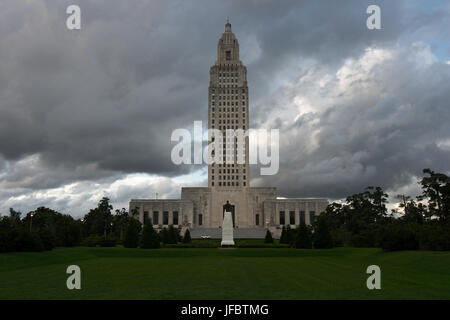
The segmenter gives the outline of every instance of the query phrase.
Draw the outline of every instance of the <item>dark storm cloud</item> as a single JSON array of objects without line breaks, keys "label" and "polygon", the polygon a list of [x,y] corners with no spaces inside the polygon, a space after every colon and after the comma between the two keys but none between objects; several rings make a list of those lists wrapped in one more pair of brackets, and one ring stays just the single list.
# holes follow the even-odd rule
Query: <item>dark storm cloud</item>
[{"label": "dark storm cloud", "polygon": [[[450,120],[450,89],[450,66],[436,59],[428,47],[420,42],[404,48],[378,49],[368,51],[362,56],[343,65],[336,74],[319,67],[314,71],[304,75],[293,85],[283,89],[279,96],[280,102],[274,106],[279,113],[267,126],[280,127],[280,173],[274,177],[264,177],[257,182],[261,185],[271,183],[278,187],[284,196],[316,196],[325,195],[332,198],[340,198],[363,189],[370,185],[377,185],[389,190],[396,190],[411,182],[411,177],[421,176],[422,169],[429,167],[442,172],[448,172],[450,155],[450,128],[448,124]],[[294,121],[288,121],[295,115],[299,117]]]},{"label": "dark storm cloud", "polygon": [[[55,188],[75,181],[100,180],[136,172],[174,176],[194,170],[189,166],[173,166],[170,160],[170,134],[176,128],[189,128],[195,120],[207,120],[207,90],[210,66],[215,62],[217,41],[223,31],[225,20],[229,15],[241,48],[241,57],[248,68],[252,126],[267,124],[267,116],[275,107],[281,113],[285,109],[281,102],[289,104],[300,94],[294,84],[300,76],[310,74],[309,83],[302,83],[300,89],[318,90],[316,67],[331,76],[350,58],[359,59],[367,47],[394,48],[410,31],[419,34],[418,20],[422,26],[420,34],[425,37],[448,27],[448,10],[440,13],[430,12],[424,18],[406,1],[162,1],[78,1],[82,12],[82,30],[70,31],[65,28],[65,9],[72,1],[37,1],[29,2],[4,0],[0,14],[0,160],[0,186],[3,198],[29,191]],[[374,103],[367,95],[351,95],[352,101],[343,101],[323,90],[328,100],[311,97],[312,113],[301,115],[294,124],[279,121],[302,148],[311,148],[305,129],[318,130],[314,137],[318,147],[299,158],[288,151],[298,149],[296,144],[285,146],[281,172],[274,181],[285,195],[305,195],[338,196],[346,192],[334,183],[345,176],[348,181],[360,180],[361,176],[376,177],[390,186],[403,183],[401,178],[388,179],[401,162],[413,168],[418,156],[427,160],[430,166],[440,161],[446,151],[427,141],[438,137],[418,128],[414,113],[407,113],[397,134],[391,138],[396,143],[383,145],[383,153],[377,144],[378,139],[386,139],[389,130],[375,130],[365,135],[335,137],[337,132],[347,129],[346,112],[358,113]],[[406,64],[389,78],[373,77],[379,81],[386,81],[384,91],[391,86],[387,81],[398,81],[397,93],[377,104],[378,113],[361,113],[365,116],[355,120],[363,127],[401,105],[407,105],[411,94],[425,93],[427,97],[416,97],[424,108],[432,103],[437,109],[431,111],[438,122],[445,118],[445,83],[436,93],[431,73],[437,72],[446,80],[445,70],[439,66],[427,69],[425,81],[416,81],[405,90],[403,81],[416,74],[407,71],[414,63]],[[365,27],[366,9],[369,4],[379,4],[382,9],[382,30],[371,32]],[[410,146],[402,155],[395,152],[397,145]],[[384,161],[388,152],[397,155],[392,164]],[[364,181],[347,183],[348,190],[358,186]],[[417,173],[417,169],[407,169],[404,182],[411,172]],[[341,174],[330,169],[347,167]],[[444,128],[440,140],[448,136]],[[318,103],[327,106],[316,111]],[[416,135],[414,142],[407,134]],[[295,88],[288,90],[290,82]]]},{"label": "dark storm cloud", "polygon": [[[188,126],[195,119],[206,119],[206,89],[208,82],[208,69],[215,59],[217,39],[221,32],[226,15],[232,15],[238,35],[254,35],[262,51],[251,67],[250,82],[255,96],[260,96],[262,88],[270,84],[270,78],[282,64],[289,64],[291,58],[303,55],[328,60],[341,59],[374,39],[367,37],[364,25],[364,3],[350,0],[343,5],[307,1],[291,2],[249,2],[235,1],[228,4],[178,1],[134,1],[132,6],[121,1],[79,2],[82,9],[82,31],[70,31],[65,28],[65,7],[72,2],[39,1],[26,4],[10,1],[4,6],[11,9],[2,12],[3,24],[0,83],[4,84],[0,92],[2,115],[0,149],[6,159],[16,160],[28,154],[39,153],[47,166],[66,164],[67,168],[87,164],[97,164],[100,169],[130,172],[143,172],[175,174],[188,168],[170,165],[170,134],[173,129]],[[389,5],[386,23],[396,26],[388,17],[398,11],[398,5]],[[388,33],[381,33],[380,40],[395,38],[396,30]],[[242,43],[243,52],[253,50]]]}]

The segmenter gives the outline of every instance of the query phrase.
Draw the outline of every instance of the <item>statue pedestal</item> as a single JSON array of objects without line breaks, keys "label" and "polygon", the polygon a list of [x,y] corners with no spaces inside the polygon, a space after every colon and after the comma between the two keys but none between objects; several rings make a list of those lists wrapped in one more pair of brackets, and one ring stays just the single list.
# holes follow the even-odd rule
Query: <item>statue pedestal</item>
[{"label": "statue pedestal", "polygon": [[226,212],[224,213],[224,217],[222,227],[222,237],[221,246],[233,246],[235,245],[233,237],[233,228],[232,217],[231,212]]}]

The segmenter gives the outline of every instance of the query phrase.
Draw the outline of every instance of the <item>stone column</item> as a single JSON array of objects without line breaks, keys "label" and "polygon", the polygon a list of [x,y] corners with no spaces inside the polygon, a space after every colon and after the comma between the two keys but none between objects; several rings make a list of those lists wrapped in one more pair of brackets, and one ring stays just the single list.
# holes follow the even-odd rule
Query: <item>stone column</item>
[{"label": "stone column", "polygon": [[158,205],[158,220],[159,224],[158,222],[159,225],[163,225],[163,211],[164,209],[162,205]]},{"label": "stone column", "polygon": [[317,200],[315,203],[315,214],[316,216],[320,214],[319,209],[319,203]]},{"label": "stone column", "polygon": [[310,225],[311,224],[309,210],[309,202],[306,201],[305,204],[305,223],[306,225]]},{"label": "stone column", "polygon": [[280,225],[280,220],[278,206],[278,202],[276,202],[275,205],[275,223],[276,225]]},{"label": "stone column", "polygon": [[295,201],[295,208],[294,212],[295,222],[296,226],[300,225],[299,209],[299,205],[298,201]]},{"label": "stone column", "polygon": [[142,224],[143,223],[144,217],[144,203],[140,203],[139,210],[139,220]]}]

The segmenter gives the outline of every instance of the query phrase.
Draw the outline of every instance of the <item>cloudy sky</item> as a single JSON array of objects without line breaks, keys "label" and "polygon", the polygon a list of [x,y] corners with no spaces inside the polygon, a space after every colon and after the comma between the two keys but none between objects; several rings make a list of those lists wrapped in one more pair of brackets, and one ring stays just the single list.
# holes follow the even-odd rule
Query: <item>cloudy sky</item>
[{"label": "cloudy sky", "polygon": [[[195,120],[207,121],[207,91],[210,66],[215,62],[217,41],[223,31],[227,16],[240,43],[241,59],[248,68],[251,128],[276,128],[280,130],[280,172],[274,176],[260,176],[258,168],[253,168],[251,186],[276,186],[281,197],[327,197],[332,201],[360,191],[368,185],[379,185],[391,193],[418,194],[417,180],[425,166],[448,174],[450,169],[450,2],[401,0],[284,1],[248,0],[213,1],[199,0],[64,1],[50,0],[1,0],[0,5],[0,213],[7,214],[10,207],[26,212],[43,205],[80,218],[104,196],[110,197],[115,208],[127,207],[127,201],[134,198],[172,198],[180,197],[180,186],[207,186],[205,166],[176,166],[170,161],[172,131],[177,128],[191,128]],[[81,6],[82,30],[68,30],[66,8],[72,4]],[[368,30],[366,9],[371,3],[381,6],[381,30]]]}]

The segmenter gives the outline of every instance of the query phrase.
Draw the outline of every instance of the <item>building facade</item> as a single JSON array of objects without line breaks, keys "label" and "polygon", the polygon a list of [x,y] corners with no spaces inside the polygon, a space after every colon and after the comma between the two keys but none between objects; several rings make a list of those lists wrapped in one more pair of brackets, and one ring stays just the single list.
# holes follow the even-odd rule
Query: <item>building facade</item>
[{"label": "building facade", "polygon": [[[238,145],[238,138],[227,137],[226,130],[247,130],[249,126],[249,105],[247,79],[247,69],[239,59],[239,43],[231,29],[231,25],[228,21],[217,46],[217,59],[210,69],[210,78],[208,94],[208,128],[218,130],[220,135],[211,135],[210,140],[219,139],[217,151],[220,161],[208,164],[208,187],[183,187],[181,191],[181,199],[131,199],[130,204],[130,213],[136,210],[140,221],[144,223],[149,218],[157,230],[172,225],[180,228],[183,234],[188,227],[193,235],[211,232],[221,227],[225,210],[231,211],[235,230],[242,229],[269,229],[276,238],[280,236],[282,226],[287,225],[294,227],[304,220],[306,224],[311,224],[317,215],[324,211],[329,201],[323,198],[311,199],[296,198],[292,199],[277,199],[276,188],[270,187],[255,188],[250,186],[249,157],[249,141],[247,136]],[[240,161],[237,161],[239,148],[242,148]],[[256,232],[257,235],[264,235],[264,232]]]}]

